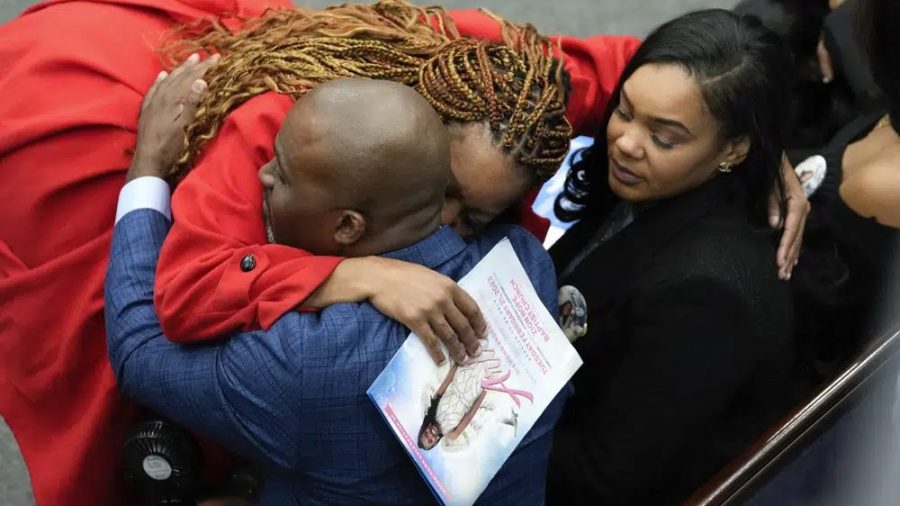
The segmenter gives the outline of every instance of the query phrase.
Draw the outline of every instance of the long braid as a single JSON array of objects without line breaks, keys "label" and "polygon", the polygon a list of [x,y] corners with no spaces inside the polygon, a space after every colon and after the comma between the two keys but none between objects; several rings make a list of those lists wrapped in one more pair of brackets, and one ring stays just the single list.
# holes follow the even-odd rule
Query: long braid
[{"label": "long braid", "polygon": [[529,25],[515,25],[494,17],[500,22],[506,46],[461,40],[451,19],[439,8],[418,8],[399,0],[384,0],[371,5],[345,5],[318,11],[299,9],[268,11],[263,17],[246,21],[242,29],[232,34],[219,20],[181,29],[178,39],[163,48],[171,66],[190,52],[222,53],[222,61],[205,75],[209,87],[186,133],[186,146],[178,163],[169,175],[173,180],[183,177],[203,148],[216,134],[228,113],[254,96],[270,91],[290,95],[295,99],[318,84],[340,77],[362,77],[393,80],[416,88],[447,121],[488,121],[497,140],[516,162],[541,178],[551,175],[566,154],[571,129],[565,120],[559,66],[550,57],[552,47]]},{"label": "long braid", "polygon": [[555,73],[550,59],[546,59],[543,68],[533,65],[509,47],[468,40],[461,40],[452,43],[421,68],[417,89],[436,109],[443,117],[456,121],[488,121],[496,141],[513,156],[517,164],[531,169],[538,179],[546,179],[554,173],[567,153],[572,130],[564,115],[564,105],[559,99],[558,88],[550,79]]},{"label": "long braid", "polygon": [[178,34],[180,38],[163,47],[170,66],[193,51],[218,52],[223,55],[222,61],[204,76],[209,86],[186,133],[186,146],[171,176],[176,180],[187,171],[205,144],[215,136],[228,113],[254,96],[270,91],[292,95],[295,99],[316,85],[339,77],[363,77],[392,80],[410,85],[416,84],[418,67],[453,37],[459,37],[452,22],[440,21],[438,31],[419,20],[423,19],[440,20],[446,15],[438,9],[422,9],[394,0],[387,0],[371,6],[349,5],[321,10],[270,10],[260,18],[246,21],[241,30],[234,34],[217,21],[183,28]]}]

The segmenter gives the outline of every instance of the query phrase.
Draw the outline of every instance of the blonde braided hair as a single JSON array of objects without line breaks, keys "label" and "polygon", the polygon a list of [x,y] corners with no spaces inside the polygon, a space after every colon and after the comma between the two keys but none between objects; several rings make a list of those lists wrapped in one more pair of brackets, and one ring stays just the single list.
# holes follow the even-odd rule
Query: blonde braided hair
[{"label": "blonde braided hair", "polygon": [[527,60],[507,46],[467,40],[461,40],[450,44],[421,68],[416,88],[443,117],[459,122],[488,121],[496,141],[515,159],[516,163],[531,169],[538,180],[549,178],[559,167],[568,150],[572,130],[564,115],[566,109],[558,96],[556,86],[547,79],[554,73],[549,58],[543,68],[527,64]]},{"label": "blonde braided hair", "polygon": [[170,67],[193,51],[222,53],[222,61],[205,75],[209,88],[186,132],[185,149],[169,176],[175,180],[185,175],[203,148],[217,133],[228,113],[254,96],[270,91],[290,95],[295,99],[318,84],[340,77],[362,77],[393,80],[416,88],[447,121],[488,121],[496,138],[517,163],[541,177],[551,175],[566,154],[571,129],[565,119],[560,68],[550,56],[553,48],[529,25],[515,25],[495,17],[501,24],[505,46],[461,39],[451,19],[439,7],[419,8],[398,0],[384,0],[371,5],[345,5],[318,11],[301,9],[271,10],[258,19],[245,20],[242,28],[232,34],[219,20],[182,28],[163,51]]}]

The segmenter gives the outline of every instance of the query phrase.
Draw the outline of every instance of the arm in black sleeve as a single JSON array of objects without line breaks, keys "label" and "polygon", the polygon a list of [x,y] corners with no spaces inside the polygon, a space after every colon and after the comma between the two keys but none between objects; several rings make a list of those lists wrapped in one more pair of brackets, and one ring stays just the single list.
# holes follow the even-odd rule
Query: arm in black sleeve
[{"label": "arm in black sleeve", "polygon": [[678,452],[691,451],[696,439],[701,441],[703,424],[724,410],[747,374],[752,360],[748,350],[743,299],[737,289],[715,281],[685,280],[672,285],[658,287],[631,300],[626,315],[623,355],[610,372],[608,385],[583,385],[582,389],[600,393],[586,402],[580,402],[574,415],[576,427],[558,429],[554,450],[554,482],[566,496],[577,494],[591,497],[591,503],[616,505],[640,503],[642,496],[670,479],[670,473],[679,473]]}]

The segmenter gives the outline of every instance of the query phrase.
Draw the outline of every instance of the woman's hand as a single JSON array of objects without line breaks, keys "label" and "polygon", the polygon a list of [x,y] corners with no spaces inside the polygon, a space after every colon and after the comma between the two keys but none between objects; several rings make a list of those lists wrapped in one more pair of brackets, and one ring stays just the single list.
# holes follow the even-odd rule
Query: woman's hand
[{"label": "woman's hand", "polygon": [[138,125],[137,142],[132,163],[126,178],[126,182],[138,177],[145,176],[164,177],[170,167],[175,164],[184,146],[184,129],[193,118],[202,95],[208,86],[202,78],[207,70],[218,63],[220,55],[214,55],[201,62],[198,54],[192,54],[185,62],[169,74],[164,71],[159,74],[142,102]]},{"label": "woman's hand", "polygon": [[477,356],[480,352],[479,338],[483,337],[486,331],[486,323],[475,301],[451,279],[422,266],[396,260],[377,257],[363,257],[344,260],[325,283],[305,301],[304,305],[322,307],[341,302],[358,302],[367,300],[382,313],[404,324],[422,339],[434,361],[438,364],[444,363],[445,358],[439,342],[444,343],[452,359],[460,364],[468,356]]},{"label": "woman's hand", "polygon": [[786,217],[782,217],[776,192],[773,192],[769,207],[770,225],[774,230],[783,226],[783,232],[776,258],[779,271],[779,277],[783,280],[790,280],[793,269],[797,263],[802,245],[804,228],[811,207],[799,179],[787,158],[783,157],[782,166],[783,178],[785,185]]}]

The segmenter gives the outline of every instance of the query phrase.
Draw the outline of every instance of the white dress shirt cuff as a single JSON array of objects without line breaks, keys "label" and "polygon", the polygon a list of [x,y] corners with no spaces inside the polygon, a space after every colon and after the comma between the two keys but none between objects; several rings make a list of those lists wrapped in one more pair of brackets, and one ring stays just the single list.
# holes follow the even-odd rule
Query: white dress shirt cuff
[{"label": "white dress shirt cuff", "polygon": [[150,209],[158,211],[171,221],[170,197],[171,197],[169,185],[161,178],[147,176],[136,178],[125,185],[120,192],[115,219],[115,224],[129,212],[140,209]]}]

